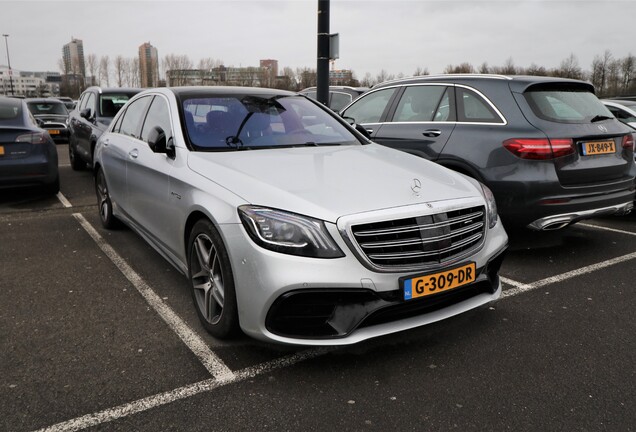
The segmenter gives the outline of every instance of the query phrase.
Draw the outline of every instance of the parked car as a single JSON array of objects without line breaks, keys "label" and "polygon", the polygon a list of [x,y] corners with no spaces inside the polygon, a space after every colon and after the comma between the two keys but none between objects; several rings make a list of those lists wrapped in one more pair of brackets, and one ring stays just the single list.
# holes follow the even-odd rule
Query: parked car
[{"label": "parked car", "polygon": [[58,159],[56,147],[48,132],[38,126],[26,103],[25,99],[20,99],[5,97],[0,97],[0,189],[9,189],[21,187],[35,187],[42,188],[47,194],[57,194],[60,185],[58,167]]},{"label": "parked car", "polygon": [[311,345],[348,344],[430,323],[474,308],[498,298],[502,290],[498,273],[508,241],[489,190],[477,181],[420,158],[371,143],[328,108],[299,94],[274,89],[218,87],[182,87],[147,90],[131,99],[97,143],[94,167],[99,216],[106,229],[123,220],[189,279],[195,308],[204,327],[216,337],[231,337],[239,328],[252,337],[283,343]]},{"label": "parked car", "polygon": [[[337,112],[348,105],[362,94],[370,89],[367,87],[337,86],[329,86],[329,100],[328,105],[333,111]],[[300,91],[300,93],[305,95],[317,101],[317,87],[310,87]]]},{"label": "parked car", "polygon": [[69,97],[57,97],[57,99],[63,102],[69,112],[73,110],[74,109],[76,105],[76,101]]},{"label": "parked car", "polygon": [[81,94],[77,107],[69,114],[69,159],[73,170],[81,170],[87,166],[92,166],[95,146],[99,137],[106,129],[119,109],[133,96],[141,91],[141,89],[131,88],[110,88],[90,87]]},{"label": "parked car", "polygon": [[582,81],[544,77],[482,75],[442,75],[395,80],[375,86],[342,111],[343,116],[363,126],[375,142],[421,156],[474,178],[486,184],[494,193],[500,214],[507,227],[527,227],[537,230],[559,229],[581,220],[602,215],[627,213],[632,209],[634,196],[634,141],[627,127],[616,120],[595,95],[592,85]]},{"label": "parked car", "polygon": [[55,98],[26,98],[28,108],[35,118],[41,128],[46,129],[56,143],[64,142],[68,142],[68,131],[67,124],[69,113],[64,103]]},{"label": "parked car", "polygon": [[618,120],[636,130],[636,101],[627,100],[611,99],[605,99],[601,101]]}]

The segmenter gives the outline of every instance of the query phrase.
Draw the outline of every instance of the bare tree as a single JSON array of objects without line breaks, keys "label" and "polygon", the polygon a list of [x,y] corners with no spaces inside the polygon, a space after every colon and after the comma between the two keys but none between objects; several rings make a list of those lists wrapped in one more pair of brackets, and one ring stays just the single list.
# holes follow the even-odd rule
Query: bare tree
[{"label": "bare tree", "polygon": [[596,89],[597,93],[602,96],[606,95],[607,79],[608,68],[609,64],[612,60],[612,55],[610,51],[606,50],[602,56],[595,56],[592,65],[592,69],[590,77],[590,80]]},{"label": "bare tree", "polygon": [[486,61],[479,66],[478,73],[483,74],[488,74],[490,73],[490,69]]},{"label": "bare tree", "polygon": [[548,72],[546,68],[542,66],[537,66],[536,64],[532,63],[529,67],[525,69],[524,73],[528,75],[541,76],[547,76]]},{"label": "bare tree", "polygon": [[99,64],[99,81],[100,85],[104,85],[104,82],[106,87],[110,87],[110,60],[108,56],[101,56]]},{"label": "bare tree", "polygon": [[126,69],[125,71],[126,66],[124,56],[118,55],[114,60],[113,64],[114,68],[115,77],[116,83],[118,87],[124,87],[124,78],[126,75]]},{"label": "bare tree", "polygon": [[566,78],[579,79],[583,78],[583,72],[579,64],[577,58],[572,52],[569,57],[563,60],[558,68],[553,71],[553,75],[556,76]]},{"label": "bare tree", "polygon": [[382,69],[378,74],[376,77],[376,81],[377,83],[381,83],[387,81],[392,80],[396,77],[394,75],[390,74],[384,69]]},{"label": "bare tree", "polygon": [[636,72],[636,57],[630,54],[623,59],[621,64],[622,80],[622,88],[621,90],[623,94],[629,94],[631,85],[634,80],[634,76]]},{"label": "bare tree", "polygon": [[[127,80],[127,85],[131,87],[140,87],[140,65],[138,56],[128,59],[128,65],[127,69],[128,75]],[[156,67],[152,70],[156,71]]]},{"label": "bare tree", "polygon": [[90,76],[90,85],[97,85],[96,78],[99,65],[97,55],[92,53],[86,57],[87,69],[88,73]]},{"label": "bare tree", "polygon": [[419,66],[414,70],[413,76],[419,76],[428,75],[430,74],[428,70],[428,68],[423,68]]},{"label": "bare tree", "polygon": [[376,84],[376,83],[369,72],[366,72],[364,77],[360,82],[362,86],[367,87],[371,87]]},{"label": "bare tree", "polygon": [[299,68],[295,71],[298,78],[298,84],[299,90],[309,87],[316,86],[317,84],[317,75],[315,69],[311,69],[307,67]]},{"label": "bare tree", "polygon": [[445,75],[446,74],[455,74],[470,73],[474,73],[475,71],[474,67],[469,63],[465,62],[461,64],[456,66],[452,65],[448,65],[444,70]]},{"label": "bare tree", "polygon": [[189,76],[193,67],[193,63],[187,55],[183,55],[167,54],[163,60],[163,68],[165,72],[167,82],[168,80],[170,86],[181,86],[189,84]]}]

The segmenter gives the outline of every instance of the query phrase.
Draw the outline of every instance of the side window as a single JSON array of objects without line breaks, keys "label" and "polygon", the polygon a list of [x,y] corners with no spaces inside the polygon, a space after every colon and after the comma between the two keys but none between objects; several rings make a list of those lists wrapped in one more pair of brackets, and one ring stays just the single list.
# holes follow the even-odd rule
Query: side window
[{"label": "side window", "polygon": [[498,123],[503,123],[503,121],[493,108],[478,94],[468,89],[458,87],[456,91],[457,96],[458,114],[458,120],[464,122],[475,122]]},{"label": "side window", "polygon": [[375,123],[379,122],[391,99],[397,88],[388,88],[369,93],[360,98],[343,113],[343,116],[353,118],[358,123]]},{"label": "side window", "polygon": [[115,123],[112,128],[112,132],[119,133],[120,131],[122,120],[125,115],[125,111],[123,114],[118,117]]},{"label": "side window", "polygon": [[127,135],[135,138],[139,138],[139,133],[146,109],[151,97],[146,96],[136,100],[127,107],[126,111],[122,117],[121,124],[119,130],[121,134]]},{"label": "side window", "polygon": [[147,142],[150,131],[157,126],[163,130],[167,139],[172,136],[170,121],[169,111],[167,102],[161,96],[155,96],[149,108],[143,127],[141,135],[141,139]]},{"label": "side window", "polygon": [[84,93],[81,97],[81,98],[78,104],[78,111],[80,111],[85,108],[87,103],[89,94],[88,93]]},{"label": "side window", "polygon": [[91,110],[90,117],[93,117],[95,114],[95,97],[93,93],[89,93],[87,98],[86,99],[86,105],[83,107]]},{"label": "side window", "polygon": [[410,86],[404,92],[397,107],[393,120],[395,122],[411,122],[432,121],[440,105],[440,101],[445,93],[446,86],[430,86]]}]

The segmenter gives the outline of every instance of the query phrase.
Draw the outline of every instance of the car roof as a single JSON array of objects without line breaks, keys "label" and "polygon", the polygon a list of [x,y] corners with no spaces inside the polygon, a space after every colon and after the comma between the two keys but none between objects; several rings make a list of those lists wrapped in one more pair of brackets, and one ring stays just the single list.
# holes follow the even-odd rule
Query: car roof
[{"label": "car roof", "polygon": [[87,91],[96,92],[102,94],[110,94],[114,93],[119,94],[123,93],[125,94],[130,93],[135,94],[140,92],[145,89],[139,88],[115,87],[108,87],[104,88],[104,87],[93,86],[88,88],[83,92],[89,92]]},{"label": "car roof", "polygon": [[541,76],[521,75],[472,74],[441,74],[439,75],[426,75],[404,78],[384,82],[371,87],[374,89],[396,85],[412,84],[432,82],[461,83],[467,84],[488,81],[506,81],[514,91],[522,92],[532,85],[553,83],[554,84],[564,84],[577,85],[587,87],[593,92],[593,85],[584,81],[566,78],[561,78]]},{"label": "car roof", "polygon": [[252,95],[261,95],[266,96],[287,95],[292,96],[298,93],[284,90],[256,87],[220,86],[182,86],[180,87],[169,87],[167,89],[176,95],[181,97],[185,96],[189,97],[199,95],[221,94],[226,95],[243,95],[247,94]]}]

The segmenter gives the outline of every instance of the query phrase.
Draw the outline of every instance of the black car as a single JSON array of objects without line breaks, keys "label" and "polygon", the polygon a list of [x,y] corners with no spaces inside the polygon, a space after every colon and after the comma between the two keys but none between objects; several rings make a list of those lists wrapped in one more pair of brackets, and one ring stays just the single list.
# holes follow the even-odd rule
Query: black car
[{"label": "black car", "polygon": [[59,191],[58,157],[55,143],[47,131],[38,127],[35,119],[30,112],[25,100],[0,96],[0,189],[11,189],[21,187],[35,187],[42,188],[46,193],[55,194]]},{"label": "black car", "polygon": [[66,143],[68,140],[68,133],[67,122],[69,113],[64,103],[56,98],[30,98],[26,99],[28,108],[35,118],[41,128],[46,129],[56,143]]},{"label": "black car", "polygon": [[598,99],[591,84],[582,81],[546,77],[484,75],[441,75],[394,80],[375,86],[342,111],[342,115],[363,126],[375,142],[415,154],[434,161],[481,181],[493,191],[502,218],[507,226],[525,226],[538,230],[558,229],[580,220],[606,214],[623,214],[632,210],[634,194],[634,141],[629,129],[618,121]]},{"label": "black car", "polygon": [[[370,89],[366,87],[336,86],[329,86],[329,100],[328,105],[333,111],[337,112],[349,104],[354,100]],[[317,87],[310,87],[300,91],[300,93],[309,97],[315,100],[317,99]]]},{"label": "black car", "polygon": [[131,88],[111,88],[89,87],[81,95],[75,110],[69,114],[69,156],[72,168],[78,171],[87,165],[92,166],[94,150],[97,140],[109,125],[115,115],[130,98],[141,91],[141,89]]}]

